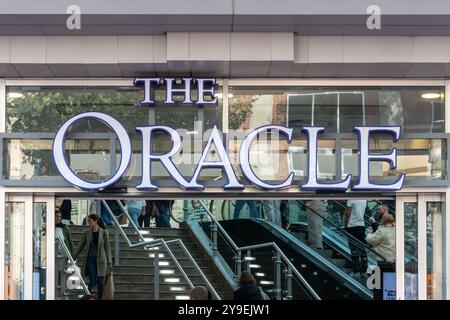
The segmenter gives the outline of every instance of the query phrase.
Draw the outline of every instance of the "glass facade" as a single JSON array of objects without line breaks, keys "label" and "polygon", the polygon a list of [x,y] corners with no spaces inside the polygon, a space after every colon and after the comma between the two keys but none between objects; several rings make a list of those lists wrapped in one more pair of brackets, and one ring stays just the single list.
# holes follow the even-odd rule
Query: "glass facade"
[{"label": "glass facade", "polygon": [[25,203],[21,202],[7,202],[5,208],[5,239],[4,243],[5,249],[5,300],[24,300],[24,261],[25,257],[24,253],[25,245],[24,233],[25,213]]},{"label": "glass facade", "polygon": [[[140,182],[142,171],[142,140],[135,126],[164,125],[176,128],[182,138],[183,150],[171,159],[186,180],[192,176],[214,125],[222,134],[227,153],[239,180],[248,185],[240,169],[239,154],[243,139],[253,130],[265,125],[273,124],[294,128],[292,143],[275,132],[260,134],[250,147],[250,161],[253,171],[262,180],[275,183],[284,180],[291,171],[295,174],[295,184],[300,184],[307,179],[308,147],[306,136],[300,129],[304,126],[324,126],[326,131],[318,136],[318,179],[327,182],[339,180],[351,173],[355,182],[359,177],[359,150],[357,137],[353,130],[354,126],[402,126],[401,139],[394,143],[391,136],[379,134],[371,136],[369,147],[371,153],[389,153],[393,147],[397,149],[397,168],[392,170],[387,162],[370,162],[370,175],[373,182],[392,182],[401,172],[407,175],[405,186],[423,186],[423,192],[427,186],[447,186],[448,141],[445,129],[445,88],[441,86],[351,87],[331,86],[297,87],[268,86],[231,86],[217,89],[218,105],[200,107],[182,104],[179,96],[174,105],[163,105],[165,90],[156,89],[156,106],[139,106],[143,96],[143,88],[125,87],[73,86],[62,87],[46,86],[7,86],[6,113],[6,133],[2,136],[3,160],[1,167],[3,184],[59,187],[67,185],[58,172],[52,156],[53,137],[61,124],[74,115],[88,111],[104,112],[114,117],[124,125],[130,137],[133,151],[131,162],[118,186],[135,186]],[[352,267],[354,250],[352,239],[344,227],[346,201],[327,194],[327,199],[298,199],[287,192],[274,195],[262,191],[261,196],[253,195],[247,199],[230,198],[229,193],[222,198],[203,200],[219,222],[243,218],[259,218],[276,223],[296,236],[304,245],[310,245],[319,232],[313,228],[319,225],[325,230],[326,240],[341,248],[334,260],[347,260],[336,263],[346,276],[355,277]],[[80,121],[70,128],[65,143],[65,157],[73,171],[82,178],[94,181],[104,181],[114,173],[120,161],[120,145],[110,128],[96,120]],[[426,299],[442,299],[446,297],[445,264],[446,250],[445,201],[426,201]],[[5,208],[5,299],[24,299],[25,203],[7,202]],[[404,258],[403,295],[406,300],[420,300],[419,248],[424,240],[419,238],[419,201],[403,203]],[[46,222],[48,215],[46,203],[37,202],[33,204],[32,281],[32,298],[46,299],[48,266]],[[177,193],[172,208],[170,226],[177,229],[182,222],[193,220],[201,224],[209,219],[196,199],[182,199]],[[92,213],[103,214],[100,200],[75,198],[71,202],[70,221],[76,226],[85,225],[87,216]],[[388,204],[390,213],[394,213],[395,193],[387,193],[386,199],[369,198],[365,210],[366,235],[371,232],[368,217],[377,218],[377,209],[381,203]],[[67,257],[56,252],[55,296],[63,299],[69,271],[65,268]],[[224,174],[220,169],[204,169],[198,180],[209,186],[223,186]],[[158,161],[152,164],[153,179],[163,187],[177,186],[167,171]],[[161,155],[170,150],[173,144],[166,134],[156,133],[152,136],[152,151]],[[370,246],[364,248],[371,266],[376,266],[381,258]],[[244,260],[244,266],[261,275],[255,264]],[[318,251],[319,259],[330,259],[330,252]],[[130,223],[121,213],[118,220],[124,226]],[[207,159],[216,159],[217,151],[212,149]],[[314,209],[318,201],[325,201],[320,210]],[[129,211],[128,199],[123,199],[124,208]],[[154,227],[157,223],[153,216],[148,226]],[[232,247],[225,249],[224,257],[232,252]],[[287,273],[289,268],[283,261],[282,268]],[[366,278],[357,279],[365,287]],[[264,279],[265,285],[271,285],[271,280]],[[212,230],[205,232],[212,240]],[[62,205],[58,197],[56,205]],[[229,92],[224,98],[222,92]]]},{"label": "glass facade", "polygon": [[[375,135],[370,139],[370,151],[376,153],[385,153],[396,147],[399,166],[391,170],[387,162],[370,162],[370,173],[373,181],[389,181],[400,173],[406,173],[406,184],[447,181],[447,142],[444,131],[445,122],[444,87],[272,87],[228,86],[227,111],[223,107],[222,86],[217,91],[218,104],[201,107],[182,104],[179,96],[175,97],[175,105],[163,105],[165,91],[161,88],[155,89],[155,106],[139,106],[144,94],[142,88],[126,87],[7,87],[6,116],[6,129],[10,137],[3,139],[2,179],[7,180],[36,180],[61,181],[53,161],[51,152],[53,135],[62,123],[72,116],[87,111],[104,112],[116,118],[125,126],[132,140],[133,154],[131,163],[121,184],[135,186],[140,179],[142,163],[140,135],[134,127],[158,124],[175,128],[182,138],[183,148],[173,159],[185,179],[192,175],[214,124],[221,130],[228,154],[238,177],[245,183],[240,171],[238,154],[243,139],[250,130],[269,124],[286,126],[295,129],[291,144],[275,132],[260,134],[250,149],[250,162],[255,173],[265,181],[283,181],[291,171],[295,173],[295,180],[300,183],[306,179],[308,154],[306,136],[301,131],[302,126],[324,126],[326,131],[319,135],[318,162],[318,179],[328,181],[339,180],[349,174],[358,180],[358,143],[352,129],[356,126],[402,126],[401,139],[394,144],[391,136]],[[96,120],[81,121],[70,129],[66,143],[66,159],[75,172],[92,180],[104,180],[114,173],[120,161],[120,146],[110,129]],[[163,153],[171,149],[171,143],[166,134],[156,133],[152,137],[152,151]],[[152,171],[156,180],[167,181],[168,185],[176,185],[160,163],[154,163]],[[204,169],[200,181],[223,181],[223,173],[218,169]],[[37,138],[21,137],[25,134],[35,134]],[[213,149],[208,159],[216,159]],[[221,127],[225,116],[227,128]],[[191,92],[195,100],[196,90]]]}]

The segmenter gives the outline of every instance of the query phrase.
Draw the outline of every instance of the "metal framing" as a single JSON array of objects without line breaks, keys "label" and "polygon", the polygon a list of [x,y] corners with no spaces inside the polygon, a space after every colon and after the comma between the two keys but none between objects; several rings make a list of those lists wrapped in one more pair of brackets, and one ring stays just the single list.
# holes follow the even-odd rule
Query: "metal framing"
[{"label": "metal framing", "polygon": [[[54,196],[61,193],[76,194],[82,197],[87,194],[69,186],[63,181],[10,181],[0,180],[0,187],[0,220],[0,225],[4,227],[5,217],[4,209],[6,199],[17,201],[21,198],[26,204],[25,255],[25,298],[30,299],[32,295],[32,237],[33,192],[39,202],[46,202],[50,213],[54,208]],[[450,107],[450,83],[443,79],[432,80],[360,79],[222,79],[218,82],[223,85],[223,132],[228,133],[228,100],[229,86],[368,86],[445,86],[446,99],[445,105]],[[418,202],[419,222],[419,239],[420,275],[419,298],[426,298],[426,229],[426,217],[424,207],[428,197],[420,192],[445,192],[445,202],[450,201],[450,181],[447,175],[445,180],[433,181],[409,181],[403,190],[397,192],[396,212],[403,212],[403,203],[412,199]],[[5,109],[6,97],[6,86],[132,86],[132,79],[0,79],[0,147],[2,151],[0,155],[0,162],[3,163],[3,138],[53,139],[54,133],[38,134],[21,134],[5,133],[6,119]],[[445,133],[415,134],[405,134],[401,138],[427,138],[446,139],[447,150],[450,150],[450,112],[445,112]],[[54,299],[54,290],[53,286],[54,278],[53,243],[47,242],[47,257],[48,261],[47,278],[47,299]],[[308,197],[309,193],[299,195],[299,188],[291,188],[282,193],[259,193],[249,188],[248,196],[252,197],[275,198],[283,197],[290,198],[297,196]],[[397,261],[404,261],[404,245],[403,214],[398,214],[397,219]],[[4,244],[5,232],[4,228],[0,228],[0,299],[4,299]],[[400,262],[397,266],[397,299],[404,300],[404,264]],[[450,245],[450,206],[446,205],[445,210],[445,247],[447,252]],[[450,253],[445,258],[445,289],[446,299],[450,299]],[[196,194],[197,198],[220,195],[220,188],[214,188],[215,192]],[[168,185],[164,192],[180,193],[181,189]],[[55,235],[53,228],[47,228],[48,239]],[[50,214],[47,219],[48,226],[54,224],[54,217]],[[130,188],[126,189],[132,195],[145,196]],[[342,171],[339,165],[336,171],[336,177],[339,178],[338,171]],[[0,164],[0,172],[3,178],[3,166]],[[419,193],[419,198],[407,196]],[[185,193],[184,198],[195,194]],[[348,137],[340,134],[340,139]],[[236,193],[233,197],[240,197]]]}]

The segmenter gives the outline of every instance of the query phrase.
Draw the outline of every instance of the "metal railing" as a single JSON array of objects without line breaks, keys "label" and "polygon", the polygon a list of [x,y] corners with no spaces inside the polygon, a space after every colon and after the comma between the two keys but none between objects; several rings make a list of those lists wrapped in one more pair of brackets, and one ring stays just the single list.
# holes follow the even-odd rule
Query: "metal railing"
[{"label": "metal railing", "polygon": [[231,246],[235,253],[236,268],[234,278],[239,278],[242,271],[243,252],[246,252],[248,257],[252,250],[267,248],[272,248],[275,252],[275,283],[277,298],[277,300],[281,300],[281,262],[283,261],[287,267],[286,275],[287,285],[286,295],[287,299],[292,298],[292,277],[295,275],[298,279],[303,287],[311,298],[318,300],[322,300],[319,296],[304,278],[302,275],[277,245],[276,243],[272,242],[242,247],[238,247],[234,241],[220,224],[216,218],[202,201],[199,202],[211,220],[213,226],[212,230],[213,234],[211,239],[214,252],[218,251],[217,234],[219,231],[221,234]]},{"label": "metal railing", "polygon": [[159,247],[163,247],[164,250],[169,256],[191,289],[194,288],[194,285],[177,259],[169,247],[170,244],[178,244],[188,259],[192,264],[206,285],[212,296],[218,300],[222,300],[203,272],[182,241],[183,240],[178,239],[167,241],[161,238],[153,240],[146,240],[143,236],[139,229],[129,215],[120,200],[116,200],[121,210],[131,223],[131,227],[135,232],[139,239],[139,243],[132,243],[105,200],[101,200],[113,220],[115,227],[125,240],[130,248],[142,247],[149,252],[152,251],[154,254],[154,299],[158,301],[160,290],[159,275],[160,271],[159,258]]},{"label": "metal railing", "polygon": [[56,243],[59,243],[64,252],[64,253],[68,259],[71,266],[72,264],[74,271],[74,272],[80,281],[80,283],[86,295],[90,295],[90,292],[74,260],[61,235],[56,236]]}]

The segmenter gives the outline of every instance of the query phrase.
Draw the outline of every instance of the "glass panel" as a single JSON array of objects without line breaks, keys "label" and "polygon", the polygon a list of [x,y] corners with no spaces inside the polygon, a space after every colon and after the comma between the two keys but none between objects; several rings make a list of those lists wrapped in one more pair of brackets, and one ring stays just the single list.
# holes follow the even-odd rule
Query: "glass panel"
[{"label": "glass panel", "polygon": [[[417,203],[409,202],[404,204],[404,229],[405,265],[405,300],[417,300],[418,298],[418,227],[417,223],[418,211]],[[406,254],[407,251],[411,254]]]},{"label": "glass panel", "polygon": [[[391,140],[374,138],[370,140],[370,144],[369,148],[371,153],[390,153],[393,147],[397,148],[397,169],[390,169],[388,162],[372,161],[370,164],[370,176],[373,181],[391,181],[401,173],[406,173],[406,180],[415,180],[419,179],[426,180],[438,180],[445,179],[446,171],[446,163],[445,159],[446,151],[446,141],[439,139],[400,139],[396,144]],[[359,159],[358,150],[358,140],[342,140],[342,166],[343,178],[348,174],[352,174],[353,178],[357,178],[359,174],[359,168],[358,163]]]},{"label": "glass panel", "polygon": [[299,128],[306,125],[326,125],[326,132],[352,132],[352,128],[357,125],[378,126],[402,126],[402,132],[444,132],[444,87],[280,87],[230,87],[230,106],[229,119],[230,129],[236,129],[247,130],[271,123]]},{"label": "glass panel", "polygon": [[46,225],[47,207],[46,203],[34,203],[33,224],[33,300],[45,300],[46,294],[46,272],[47,266],[46,243]]},{"label": "glass panel", "polygon": [[[5,139],[4,150],[5,159],[3,164],[5,179],[15,180],[36,179],[62,179],[54,163],[52,152],[52,140]],[[102,140],[82,139],[72,140],[68,139],[65,144],[67,161],[74,172],[76,172],[79,176],[89,180],[101,180],[110,177],[110,157],[109,140]]]},{"label": "glass panel", "polygon": [[[122,123],[130,134],[135,134],[135,127],[152,124],[167,125],[188,130],[194,130],[194,121],[199,120],[197,111],[199,107],[182,104],[182,96],[174,97],[175,104],[169,106],[164,104],[165,96],[165,88],[157,88],[154,93],[155,107],[140,107],[140,101],[144,98],[143,87],[37,87],[7,87],[7,95],[6,114],[7,132],[56,132],[60,125],[72,116],[83,112],[90,111],[104,112],[114,117]],[[215,95],[219,98],[217,105],[208,105],[204,107],[205,113],[203,128],[211,128],[214,123],[221,129],[222,118],[221,114],[222,96],[220,88]],[[197,92],[194,84],[191,95],[193,100],[197,100]]]},{"label": "glass panel", "polygon": [[25,208],[25,204],[21,202],[20,203],[13,202],[5,204],[5,300],[24,300],[24,230]]},{"label": "glass panel", "polygon": [[444,299],[444,263],[446,254],[444,248],[445,231],[444,226],[445,222],[444,207],[442,202],[426,202],[426,211],[427,215],[426,219],[427,225],[427,299],[432,300],[440,300]]}]

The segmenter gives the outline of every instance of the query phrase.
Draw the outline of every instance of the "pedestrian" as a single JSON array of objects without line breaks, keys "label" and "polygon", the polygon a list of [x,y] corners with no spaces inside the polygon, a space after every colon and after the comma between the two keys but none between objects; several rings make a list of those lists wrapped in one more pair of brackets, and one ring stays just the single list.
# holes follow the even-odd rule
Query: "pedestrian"
[{"label": "pedestrian", "polygon": [[257,201],[255,200],[236,200],[235,205],[233,216],[233,219],[238,219],[240,216],[241,211],[246,204],[248,205],[250,212],[250,217],[253,218],[260,218],[260,215],[257,208]]},{"label": "pedestrian", "polygon": [[269,211],[269,217],[272,222],[280,226],[282,226],[281,212],[281,200],[267,200],[266,203],[267,203],[267,207]]},{"label": "pedestrian", "polygon": [[367,235],[366,240],[378,256],[374,256],[377,261],[383,261],[382,259],[387,262],[395,262],[396,252],[395,250],[396,246],[396,238],[395,221],[394,216],[388,213],[384,213],[382,217],[380,226],[372,233]]},{"label": "pedestrian", "polygon": [[241,275],[239,279],[239,289],[233,292],[233,300],[269,300],[269,298],[264,292],[261,287],[257,286],[255,277],[249,272],[245,271]]},{"label": "pedestrian", "polygon": [[323,235],[322,237],[323,218],[326,213],[327,205],[327,201],[323,200],[310,200],[306,202],[306,213],[308,229],[308,234],[309,244],[312,248],[319,249],[319,250],[323,249]]},{"label": "pedestrian", "polygon": [[128,212],[131,220],[127,226],[132,227],[132,222],[134,222],[135,226],[139,228],[139,222],[138,220],[142,213],[145,202],[142,200],[129,200],[127,204],[128,206]]},{"label": "pedestrian", "polygon": [[348,200],[347,203],[344,215],[344,225],[345,229],[348,234],[348,242],[351,253],[353,270],[352,275],[359,273],[364,274],[367,272],[368,263],[367,258],[367,254],[365,246],[366,244],[364,215],[367,204],[367,200]]},{"label": "pedestrian", "polygon": [[201,286],[197,286],[197,287],[192,288],[189,293],[190,300],[208,300],[208,291],[205,287]]}]

